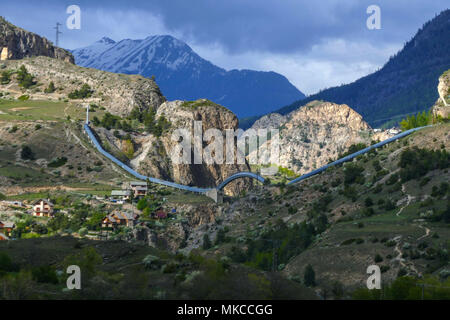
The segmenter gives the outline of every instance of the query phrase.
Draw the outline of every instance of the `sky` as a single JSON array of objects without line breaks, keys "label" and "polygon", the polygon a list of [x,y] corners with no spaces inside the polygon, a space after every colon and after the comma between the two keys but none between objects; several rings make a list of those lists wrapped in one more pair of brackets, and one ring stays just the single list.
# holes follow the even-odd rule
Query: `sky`
[{"label": "sky", "polygon": [[[390,57],[400,50],[406,41],[410,40],[423,24],[450,6],[448,0],[270,0],[107,0],[70,0],[1,0],[0,15],[16,25],[55,41],[55,22],[63,23],[59,46],[72,49],[89,45],[105,36],[115,40],[130,39],[140,39],[153,35],[169,34],[185,42],[202,57],[225,69],[249,69],[282,73],[301,91],[308,95],[329,87],[349,83],[382,67]],[[81,10],[81,30],[71,30],[66,27],[66,21],[69,16],[66,11],[70,5],[78,5]],[[380,9],[381,29],[368,30],[366,23],[369,16],[366,9],[371,5],[377,5]]]}]

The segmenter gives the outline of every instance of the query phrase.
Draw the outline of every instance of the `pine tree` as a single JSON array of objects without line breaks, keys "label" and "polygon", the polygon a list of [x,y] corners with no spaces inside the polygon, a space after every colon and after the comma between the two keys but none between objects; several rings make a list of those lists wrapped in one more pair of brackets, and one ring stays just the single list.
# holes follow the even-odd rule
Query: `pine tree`
[{"label": "pine tree", "polygon": [[203,249],[206,250],[210,249],[212,246],[211,240],[210,239],[208,235],[209,234],[205,234],[203,238]]},{"label": "pine tree", "polygon": [[312,266],[310,264],[306,266],[304,274],[304,284],[309,287],[315,286],[316,285],[315,280],[315,273]]},{"label": "pine tree", "polygon": [[56,89],[54,83],[52,82],[50,82],[48,86],[44,91],[46,93],[51,93],[55,92]]}]

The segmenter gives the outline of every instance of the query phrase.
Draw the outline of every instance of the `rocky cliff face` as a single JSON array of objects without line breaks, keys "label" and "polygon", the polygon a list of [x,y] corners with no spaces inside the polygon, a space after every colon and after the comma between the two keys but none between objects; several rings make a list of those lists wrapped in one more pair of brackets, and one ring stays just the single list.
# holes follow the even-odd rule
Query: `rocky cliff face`
[{"label": "rocky cliff face", "polygon": [[74,64],[74,58],[71,53],[61,48],[56,47],[48,40],[40,36],[17,27],[6,21],[4,18],[0,17],[0,60],[22,59],[26,57],[41,56],[45,56],[62,60]]},{"label": "rocky cliff face", "polygon": [[285,117],[274,115],[255,123],[256,127],[266,126],[280,129],[280,166],[291,170],[298,174],[303,174],[327,164],[331,159],[335,160],[353,144],[360,143],[370,144],[371,140],[385,140],[389,135],[385,132],[375,133],[367,123],[363,120],[362,116],[346,105],[340,105],[328,102],[313,101],[289,114]]},{"label": "rocky cliff face", "polygon": [[[171,154],[178,142],[172,139],[172,133],[177,129],[188,129],[191,134],[191,141],[194,141],[194,121],[202,121],[202,135],[210,128],[219,129],[223,134],[224,146],[223,157],[225,161],[225,129],[237,130],[238,126],[238,119],[232,112],[221,106],[206,100],[199,100],[192,104],[187,104],[182,101],[165,102],[158,109],[156,118],[163,116],[170,121],[172,127],[159,138],[153,136],[137,137],[136,142],[141,146],[141,151],[137,157],[131,161],[132,165],[140,171],[158,177],[172,180],[181,184],[204,187],[214,187],[231,175],[237,172],[250,170],[247,164],[222,164],[207,164],[205,160],[200,164],[194,164],[193,157],[194,151],[191,143],[192,164],[176,164],[172,162]],[[249,187],[250,182],[241,179],[232,183],[224,191],[229,194],[237,194]],[[203,149],[208,148],[208,143],[203,141]]]},{"label": "rocky cliff face", "polygon": [[441,117],[446,118],[450,117],[450,70],[447,70],[439,79],[438,89],[439,97],[432,109],[434,114]]},{"label": "rocky cliff face", "polygon": [[223,209],[215,204],[210,203],[197,205],[186,204],[177,206],[177,211],[183,213],[185,219],[168,224],[166,228],[156,229],[151,229],[145,226],[141,226],[134,228],[131,235],[131,239],[144,242],[150,246],[175,252],[180,249],[184,245],[188,250],[194,248],[201,246],[202,242],[203,236],[207,230],[217,228],[216,219],[223,216]]},{"label": "rocky cliff face", "polygon": [[287,117],[277,113],[272,113],[262,117],[256,121],[255,122],[252,126],[252,129],[257,129],[272,128],[278,128],[284,123],[287,121]]}]

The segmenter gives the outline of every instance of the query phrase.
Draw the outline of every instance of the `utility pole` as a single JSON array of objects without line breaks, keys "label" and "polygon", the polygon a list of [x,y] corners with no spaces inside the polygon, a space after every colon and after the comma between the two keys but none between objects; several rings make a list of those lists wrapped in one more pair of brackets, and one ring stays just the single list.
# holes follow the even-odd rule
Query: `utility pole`
[{"label": "utility pole", "polygon": [[54,29],[56,29],[56,40],[55,44],[58,48],[59,44],[59,35],[63,33],[59,30],[60,25],[61,26],[63,25],[61,24],[58,22],[57,21],[56,26]]}]

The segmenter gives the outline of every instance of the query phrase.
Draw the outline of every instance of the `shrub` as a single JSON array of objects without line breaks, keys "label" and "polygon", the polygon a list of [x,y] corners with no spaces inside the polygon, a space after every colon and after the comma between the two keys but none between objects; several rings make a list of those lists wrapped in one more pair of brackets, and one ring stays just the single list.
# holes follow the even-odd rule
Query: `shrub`
[{"label": "shrub", "polygon": [[351,238],[353,239],[348,239],[342,242],[341,245],[349,245],[353,243],[353,241],[354,243],[356,239],[355,239]]},{"label": "shrub", "polygon": [[374,188],[373,191],[373,193],[377,194],[381,192],[383,188],[381,184],[377,184]]},{"label": "shrub", "polygon": [[0,78],[0,83],[3,85],[9,84],[11,80],[10,77],[10,72],[6,71],[3,71]]},{"label": "shrub", "polygon": [[54,93],[56,89],[54,83],[52,82],[50,82],[47,88],[44,89],[44,93]]},{"label": "shrub", "polygon": [[377,254],[374,259],[375,263],[379,263],[383,261],[383,259],[381,255],[379,254]]},{"label": "shrub", "polygon": [[294,214],[298,212],[298,208],[296,207],[291,206],[290,208],[289,206],[288,213],[290,214]]},{"label": "shrub", "polygon": [[357,200],[357,195],[358,197],[357,190],[354,188],[349,186],[345,186],[344,189],[339,191],[339,193],[343,194],[346,197],[350,199],[354,202]]},{"label": "shrub", "polygon": [[226,237],[226,231],[223,229],[219,229],[217,233],[215,241],[215,245],[218,245],[227,241],[228,239]]},{"label": "shrub", "polygon": [[372,198],[368,197],[365,199],[365,205],[366,207],[370,207],[373,206],[374,203],[373,202]]},{"label": "shrub", "polygon": [[36,267],[32,269],[32,278],[36,281],[40,283],[45,283],[58,284],[58,278],[56,272],[52,267],[48,266],[39,266],[41,267]]},{"label": "shrub", "polygon": [[66,157],[60,157],[62,158],[58,158],[52,161],[48,164],[48,167],[53,168],[57,168],[62,166],[66,164],[68,160]]},{"label": "shrub", "polygon": [[425,177],[420,181],[419,186],[421,187],[425,186],[429,181],[430,183],[431,179],[430,177]]},{"label": "shrub", "polygon": [[24,160],[34,160],[35,158],[35,156],[33,152],[30,147],[25,145],[25,146],[22,147],[21,154],[21,158]]},{"label": "shrub", "polygon": [[135,151],[134,149],[134,145],[132,141],[130,140],[125,140],[123,143],[123,151],[128,158],[131,159],[132,159]]},{"label": "shrub", "polygon": [[84,227],[82,228],[78,231],[78,234],[83,237],[87,235],[88,233],[88,229]]},{"label": "shrub", "polygon": [[378,172],[382,170],[382,168],[379,161],[378,160],[374,160],[372,164],[375,170],[376,171]]},{"label": "shrub", "polygon": [[9,133],[15,133],[18,129],[18,128],[15,124],[9,131]]},{"label": "shrub", "polygon": [[152,255],[147,255],[143,260],[142,262],[145,267],[146,268],[150,269],[151,268],[158,268],[159,266],[160,258],[156,256]]},{"label": "shrub", "polygon": [[167,274],[172,273],[174,273],[176,271],[177,267],[178,266],[174,263],[170,263],[165,265],[162,267],[162,272]]},{"label": "shrub", "polygon": [[380,267],[381,274],[382,273],[384,273],[388,271],[389,269],[390,271],[390,266],[386,265],[384,265]]},{"label": "shrub", "polygon": [[17,79],[19,83],[19,87],[20,86],[26,89],[30,88],[31,86],[35,84],[34,79],[34,77],[30,74],[28,72],[25,66],[23,64],[18,71],[17,74]]},{"label": "shrub", "polygon": [[399,178],[397,174],[393,174],[387,179],[386,184],[387,185],[391,185],[395,184],[398,180]]},{"label": "shrub", "polygon": [[313,268],[310,264],[308,264],[305,269],[304,274],[304,282],[305,286],[310,287],[312,287],[316,285],[315,278],[315,272]]},{"label": "shrub", "polygon": [[446,194],[449,189],[449,184],[446,182],[442,182],[439,187],[435,186],[433,186],[431,196],[435,197],[436,198],[440,198],[446,195]]},{"label": "shrub", "polygon": [[345,175],[344,180],[345,184],[349,185],[355,183],[363,184],[364,182],[364,177],[362,173],[364,172],[364,168],[352,163],[348,164],[345,168]]},{"label": "shrub", "polygon": [[348,151],[343,154],[339,156],[339,158],[346,157],[344,156],[350,155],[366,148],[367,146],[367,145],[363,143],[359,143],[357,144],[353,144],[349,147]]},{"label": "shrub", "polygon": [[29,100],[30,96],[28,95],[23,95],[17,98],[19,99],[17,100],[21,101],[25,101]]},{"label": "shrub", "polygon": [[396,242],[394,240],[390,240],[386,242],[385,245],[387,247],[392,247],[396,245]]},{"label": "shrub", "polygon": [[430,171],[437,169],[447,169],[450,165],[450,154],[445,150],[434,150],[420,149],[414,146],[414,148],[405,150],[401,154],[400,158],[399,165],[402,169],[400,171],[400,176],[403,182],[423,177]]},{"label": "shrub", "polygon": [[406,276],[407,274],[407,270],[403,268],[399,269],[399,270],[397,274],[397,278],[398,277]]},{"label": "shrub", "polygon": [[397,207],[396,206],[389,198],[385,203],[384,205],[384,209],[387,211],[393,210]]},{"label": "shrub", "polygon": [[13,264],[11,259],[8,254],[4,252],[0,252],[0,274],[1,276],[2,272],[8,272],[13,271]]},{"label": "shrub", "polygon": [[209,234],[205,234],[203,238],[203,244],[202,246],[204,250],[207,250],[211,248],[212,246],[211,240],[210,239],[208,235]]},{"label": "shrub", "polygon": [[332,187],[336,187],[340,185],[342,183],[341,179],[337,178],[337,179],[332,181],[331,185]]},{"label": "shrub", "polygon": [[88,84],[83,84],[83,86],[78,90],[74,90],[73,92],[69,93],[68,98],[71,99],[81,99],[90,98],[94,92]]}]

